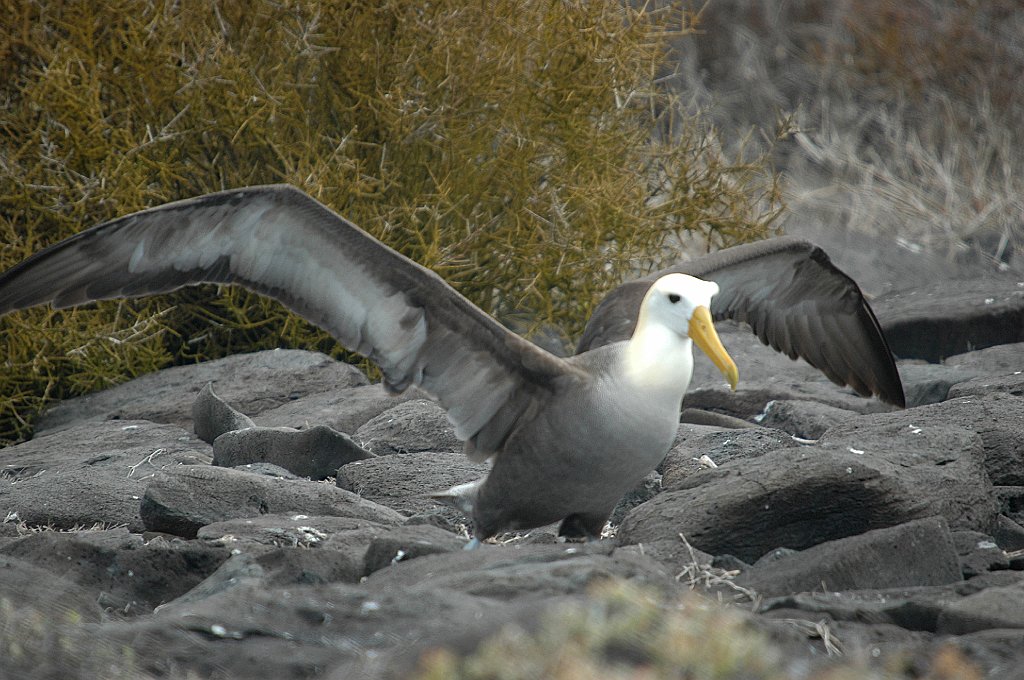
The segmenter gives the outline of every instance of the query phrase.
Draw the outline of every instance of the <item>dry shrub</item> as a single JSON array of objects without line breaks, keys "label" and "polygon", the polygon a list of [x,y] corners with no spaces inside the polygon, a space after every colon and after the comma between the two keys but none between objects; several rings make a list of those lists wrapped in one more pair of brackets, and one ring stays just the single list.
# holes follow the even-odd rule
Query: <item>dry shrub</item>
[{"label": "dry shrub", "polygon": [[[9,267],[35,250],[101,221],[165,201],[257,183],[293,182],[394,247],[435,270],[484,309],[501,317],[527,310],[535,324],[549,322],[576,334],[601,292],[630,273],[648,270],[670,256],[681,233],[693,229],[708,242],[732,242],[762,235],[779,210],[773,177],[760,162],[731,162],[699,119],[679,114],[666,65],[670,39],[686,32],[686,15],[670,9],[649,10],[622,3],[440,0],[436,2],[241,2],[183,3],[160,0],[1,1],[0,12],[0,90],[4,103],[0,149],[0,266]],[[160,366],[277,346],[301,347],[342,354],[331,339],[273,303],[237,289],[199,288],[156,299],[104,304],[74,312],[31,311],[2,319],[4,364],[0,369],[0,440],[24,437],[44,399],[68,397]]]},{"label": "dry shrub", "polygon": [[997,109],[1004,110],[1014,105],[1019,93],[1020,44],[1018,40],[1006,41],[998,39],[1001,26],[1005,27],[1020,8],[1017,0],[989,0],[983,3],[972,0],[913,0],[898,2],[891,0],[853,0],[843,21],[851,39],[835,43],[836,54],[829,56],[848,65],[847,76],[858,89],[873,85],[900,92],[923,105],[936,91],[962,101],[976,101],[982,97],[990,99]]},{"label": "dry shrub", "polygon": [[[439,647],[422,656],[417,680],[530,680],[541,677],[556,680],[678,680],[698,678],[705,680],[783,680],[798,677],[814,680],[924,680],[981,679],[981,672],[952,644],[926,653],[915,659],[897,652],[888,652],[875,659],[866,651],[846,656],[827,649],[823,641],[818,648],[819,654],[794,653],[796,644],[809,645],[827,629],[827,622],[793,621],[791,636],[778,631],[773,635],[737,608],[692,595],[673,599],[620,580],[595,581],[585,598],[565,600],[541,613],[528,629],[511,622],[464,655]],[[796,630],[807,636],[807,641],[795,644]]]}]

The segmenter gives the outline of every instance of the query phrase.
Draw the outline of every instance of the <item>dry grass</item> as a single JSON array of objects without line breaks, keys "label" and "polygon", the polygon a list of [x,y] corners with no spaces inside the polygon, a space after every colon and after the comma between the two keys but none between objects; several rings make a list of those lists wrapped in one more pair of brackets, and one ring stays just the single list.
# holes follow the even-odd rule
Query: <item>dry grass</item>
[{"label": "dry grass", "polygon": [[9,511],[0,522],[0,524],[14,524],[16,533],[20,536],[36,533],[50,532],[59,533],[81,533],[105,531],[125,528],[129,525],[123,523],[97,522],[90,525],[82,524],[75,524],[69,527],[57,527],[51,523],[40,525],[36,524],[31,525],[19,518],[17,511]]},{"label": "dry grass", "polygon": [[690,559],[676,576],[676,580],[689,586],[691,590],[700,587],[704,589],[709,589],[724,586],[731,589],[737,593],[737,602],[746,601],[751,603],[754,610],[760,605],[761,597],[753,590],[738,585],[733,581],[740,572],[715,567],[710,564],[699,561],[695,550],[683,534],[678,535],[688,551]]},{"label": "dry grass", "polygon": [[[822,120],[820,126],[796,136],[806,162],[794,166],[790,197],[795,214],[802,219],[840,225],[865,234],[898,234],[907,247],[955,259],[975,254],[996,269],[1014,265],[1020,268],[1024,233],[1019,217],[1024,211],[1024,177],[1014,134],[983,102],[978,106],[977,134],[965,135],[960,127],[950,125],[926,138],[903,124],[900,110],[873,109],[853,125],[844,124],[841,132],[832,120]],[[864,146],[862,139],[871,136],[871,146]]]},{"label": "dry grass", "polygon": [[724,132],[739,134],[753,126],[764,128],[783,118],[794,122],[799,132],[775,151],[788,203],[787,226],[828,232],[846,230],[863,235],[898,235],[907,247],[949,258],[974,257],[990,269],[1010,267],[1024,272],[1024,139],[1024,108],[1019,105],[1020,75],[1024,70],[1024,15],[1014,0],[981,3],[956,0],[860,0],[751,3],[723,0],[705,7],[697,49],[687,52],[682,71],[687,91]]}]

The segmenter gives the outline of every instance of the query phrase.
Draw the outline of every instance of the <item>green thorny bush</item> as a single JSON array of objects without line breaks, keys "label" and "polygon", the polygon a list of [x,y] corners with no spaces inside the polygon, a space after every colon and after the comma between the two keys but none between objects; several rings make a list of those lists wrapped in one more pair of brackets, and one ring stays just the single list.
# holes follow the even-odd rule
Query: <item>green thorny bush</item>
[{"label": "green thorny bush", "polygon": [[[727,159],[699,116],[684,113],[672,86],[671,51],[691,28],[685,12],[583,0],[440,0],[428,3],[386,0],[380,2],[103,0],[0,0],[0,267],[8,268],[34,251],[96,223],[171,200],[258,183],[289,182],[310,193],[401,252],[438,272],[483,309],[501,318],[527,311],[534,324],[549,323],[577,334],[601,293],[628,276],[676,258],[681,237],[696,234],[709,246],[747,240],[765,234],[780,210],[775,178],[763,157]],[[235,288],[210,286],[158,298],[108,302],[76,310],[33,309],[1,319],[0,441],[12,442],[29,435],[33,418],[47,401],[95,390],[167,365],[280,346],[309,348],[343,356],[333,340],[272,302]]]}]

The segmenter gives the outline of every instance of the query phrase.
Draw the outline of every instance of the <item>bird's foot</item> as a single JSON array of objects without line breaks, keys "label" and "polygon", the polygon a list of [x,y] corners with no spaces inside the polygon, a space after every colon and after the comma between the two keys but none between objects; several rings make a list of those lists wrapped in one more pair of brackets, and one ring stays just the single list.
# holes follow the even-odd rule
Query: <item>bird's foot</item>
[{"label": "bird's foot", "polygon": [[463,550],[469,551],[474,550],[480,547],[481,541],[477,537],[473,537],[464,545]]}]

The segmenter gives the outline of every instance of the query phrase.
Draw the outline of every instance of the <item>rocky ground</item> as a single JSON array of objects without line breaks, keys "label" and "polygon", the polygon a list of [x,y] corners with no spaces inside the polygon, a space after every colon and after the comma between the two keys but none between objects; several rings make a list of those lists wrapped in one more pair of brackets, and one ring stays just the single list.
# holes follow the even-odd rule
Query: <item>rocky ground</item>
[{"label": "rocky ground", "polygon": [[[660,468],[618,508],[608,539],[590,545],[558,543],[552,527],[464,553],[465,520],[423,494],[479,477],[486,468],[465,460],[440,407],[413,394],[392,398],[354,369],[315,353],[280,350],[167,370],[56,407],[45,417],[32,441],[0,451],[0,677],[42,677],[405,678],[434,650],[446,647],[457,660],[501,630],[544,631],[551,617],[600,599],[600,584],[625,580],[663,611],[704,611],[713,599],[774,651],[782,677],[806,677],[851,660],[880,672],[920,674],[943,663],[975,677],[1024,678],[1024,287],[1010,277],[900,289],[873,302],[900,361],[909,407],[901,412],[828,383],[812,368],[773,354],[742,328],[719,328],[741,371],[741,389],[729,394],[712,366],[700,358],[677,441]],[[650,665],[653,652],[610,655],[626,666]]]}]

